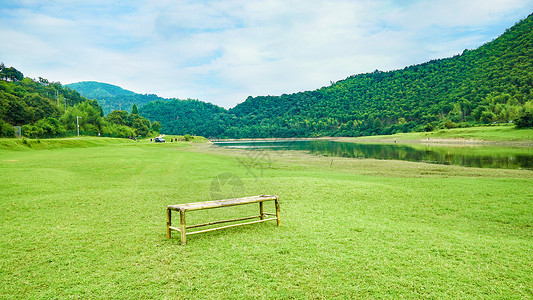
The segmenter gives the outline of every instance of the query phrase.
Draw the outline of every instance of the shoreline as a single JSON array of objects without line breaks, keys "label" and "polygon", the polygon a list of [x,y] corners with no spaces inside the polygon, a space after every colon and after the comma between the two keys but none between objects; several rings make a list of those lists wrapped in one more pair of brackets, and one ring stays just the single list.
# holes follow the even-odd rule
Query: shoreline
[{"label": "shoreline", "polygon": [[209,139],[209,141],[213,143],[216,142],[246,142],[251,141],[249,142],[274,141],[298,141],[319,140],[333,140],[339,138],[337,137],[325,137],[311,138],[300,137],[296,138],[254,138],[232,139]]},{"label": "shoreline", "polygon": [[357,137],[330,137],[308,138],[260,138],[228,139],[213,139],[208,141],[215,143],[247,142],[264,142],[287,141],[301,141],[326,140],[339,142],[360,143],[391,144],[428,144],[460,146],[508,146],[533,147],[533,141],[493,140],[470,139],[460,138],[440,138],[436,137],[432,138],[408,139],[395,138],[391,136],[387,138]]}]

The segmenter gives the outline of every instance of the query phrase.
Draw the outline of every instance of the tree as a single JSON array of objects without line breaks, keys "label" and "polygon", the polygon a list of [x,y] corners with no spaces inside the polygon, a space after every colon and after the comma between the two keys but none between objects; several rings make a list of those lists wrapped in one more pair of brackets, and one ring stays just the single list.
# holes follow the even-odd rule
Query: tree
[{"label": "tree", "polygon": [[128,125],[128,112],[121,110],[115,110],[113,111],[107,115],[106,120],[111,123],[121,125]]},{"label": "tree", "polygon": [[46,79],[41,77],[39,77],[39,83],[43,84],[44,85],[48,85],[49,83],[50,82]]},{"label": "tree", "polygon": [[[85,117],[85,113],[80,110],[77,106],[73,107],[68,108],[66,112],[61,116],[60,121],[66,130],[76,130],[76,126],[79,122],[80,128],[81,129],[83,129],[83,127],[86,121]],[[77,119],[77,117],[81,117],[81,119]]]},{"label": "tree", "polygon": [[152,123],[152,131],[157,132],[155,133],[160,133],[160,131],[162,128],[161,124],[159,123],[161,122],[155,121],[153,122]]},{"label": "tree", "polygon": [[84,121],[83,121],[85,130],[90,130],[100,132],[102,131],[103,123],[103,119],[101,115],[101,110],[96,101],[92,100],[87,100],[77,105],[78,109],[84,114]]},{"label": "tree", "polygon": [[533,127],[533,116],[531,112],[527,112],[521,117],[515,121],[515,124],[516,128],[526,128]]},{"label": "tree", "polygon": [[14,137],[15,135],[13,126],[10,125],[6,123],[0,119],[0,137]]},{"label": "tree", "polygon": [[134,114],[139,115],[139,112],[137,107],[136,104],[133,104],[131,114]]},{"label": "tree", "polygon": [[487,124],[495,121],[496,117],[496,116],[493,112],[489,111],[485,111],[481,114],[480,121]]},{"label": "tree", "polygon": [[135,130],[137,135],[144,136],[145,136],[149,133],[150,127],[150,121],[144,118],[137,118],[132,125],[132,126]]},{"label": "tree", "polygon": [[13,82],[21,81],[24,78],[23,73],[12,67],[6,68],[2,63],[2,67],[0,69],[0,79],[6,80],[7,81],[9,80]]},{"label": "tree", "polygon": [[33,119],[27,119],[25,123],[32,123],[37,121],[43,118],[50,117],[60,117],[60,112],[58,108],[55,104],[51,102],[49,98],[46,98],[37,93],[28,93],[22,98],[28,107],[33,113]]},{"label": "tree", "polygon": [[62,126],[58,120],[54,118],[45,118],[41,119],[32,125],[24,125],[23,127],[25,136],[34,138],[38,137],[39,138],[50,138],[58,136],[63,130]]}]

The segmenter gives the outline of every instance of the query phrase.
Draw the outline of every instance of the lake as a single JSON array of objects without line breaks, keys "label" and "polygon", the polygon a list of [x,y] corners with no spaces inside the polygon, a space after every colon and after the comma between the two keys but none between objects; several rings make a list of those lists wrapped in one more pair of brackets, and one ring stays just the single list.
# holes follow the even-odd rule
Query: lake
[{"label": "lake", "polygon": [[457,165],[470,167],[516,169],[524,169],[533,170],[533,147],[517,147],[469,146],[446,146],[430,144],[378,144],[339,142],[328,140],[268,140],[266,141],[246,141],[214,142],[214,144],[223,147],[236,148],[250,150],[293,150],[304,151],[318,155],[354,158],[390,159],[450,165]]}]

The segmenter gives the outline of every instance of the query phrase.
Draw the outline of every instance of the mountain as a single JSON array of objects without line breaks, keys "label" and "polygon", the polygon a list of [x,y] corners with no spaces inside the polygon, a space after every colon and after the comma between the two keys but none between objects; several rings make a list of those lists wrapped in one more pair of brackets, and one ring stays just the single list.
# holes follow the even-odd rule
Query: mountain
[{"label": "mountain", "polygon": [[114,110],[121,110],[130,111],[134,103],[139,107],[141,107],[147,103],[158,100],[163,101],[168,100],[152,94],[139,94],[114,85],[92,81],[86,81],[77,83],[67,84],[66,86],[78,92],[83,96],[90,99],[96,99],[104,111],[106,115]]},{"label": "mountain", "polygon": [[85,81],[82,82],[67,84],[68,87],[75,90],[85,97],[90,99],[103,98],[117,97],[122,96],[132,96],[137,94],[133,92],[114,85],[92,81]]},{"label": "mountain", "polygon": [[377,71],[370,73],[351,76],[332,85],[318,90],[279,96],[250,97],[244,102],[229,110],[239,121],[234,128],[226,131],[228,137],[259,137],[276,136],[281,137],[304,136],[352,136],[396,133],[417,130],[431,130],[438,127],[466,126],[476,123],[509,122],[517,118],[526,111],[533,109],[533,18],[531,14],[493,41],[471,51],[467,50],[455,57],[431,61],[399,70],[387,72]]},{"label": "mountain", "polygon": [[163,134],[193,134],[211,137],[246,138],[282,137],[354,136],[384,134],[471,126],[475,124],[502,122],[511,122],[533,111],[533,15],[529,15],[496,39],[474,50],[465,50],[462,54],[449,58],[435,60],[389,72],[376,71],[352,76],[328,86],[316,90],[278,96],[267,96],[251,97],[229,110],[195,100],[154,101],[143,106],[137,103],[141,115],[153,121],[160,121]]}]

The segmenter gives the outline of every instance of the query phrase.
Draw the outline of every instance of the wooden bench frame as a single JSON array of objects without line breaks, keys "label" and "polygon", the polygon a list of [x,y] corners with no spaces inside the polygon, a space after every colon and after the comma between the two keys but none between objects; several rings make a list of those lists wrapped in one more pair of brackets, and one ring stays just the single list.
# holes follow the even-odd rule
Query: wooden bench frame
[{"label": "wooden bench frame", "polygon": [[[275,220],[277,221],[277,226],[281,226],[280,215],[279,197],[274,195],[262,195],[257,196],[210,201],[172,205],[167,205],[167,238],[171,239],[171,231],[173,230],[181,233],[181,244],[186,245],[186,235],[201,233],[239,226]],[[185,212],[204,209],[218,208],[246,204],[250,204],[253,203],[259,203],[259,215],[228,220],[217,221],[192,225],[186,225],[185,216]],[[186,229],[223,223],[254,219],[259,217],[259,220],[229,225],[191,232],[186,232]],[[276,213],[266,213],[263,209],[263,203],[267,201],[274,201],[275,205]],[[180,215],[180,227],[173,227],[171,223],[172,217],[172,211],[179,211]],[[269,218],[267,216],[276,216]]]}]

